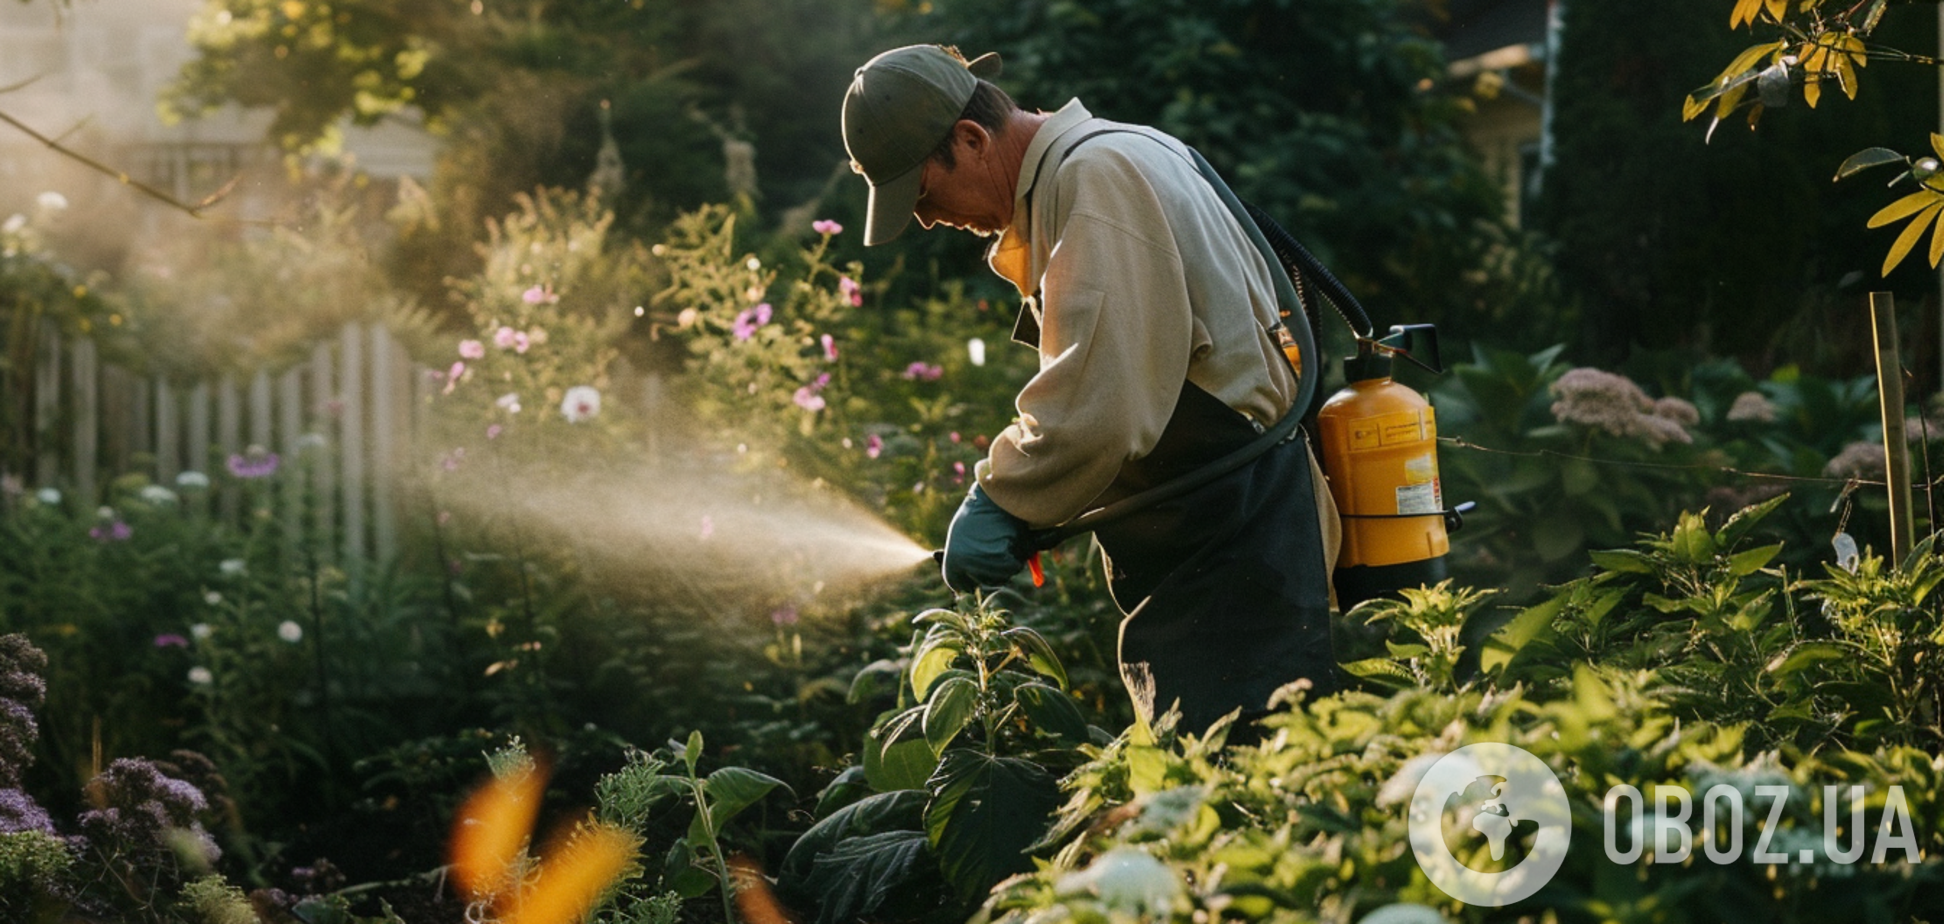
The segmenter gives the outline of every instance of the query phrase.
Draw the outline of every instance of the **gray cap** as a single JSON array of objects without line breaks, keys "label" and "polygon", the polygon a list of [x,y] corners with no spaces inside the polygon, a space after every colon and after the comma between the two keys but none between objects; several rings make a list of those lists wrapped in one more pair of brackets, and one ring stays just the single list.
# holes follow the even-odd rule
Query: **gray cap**
[{"label": "gray cap", "polygon": [[935,45],[912,45],[883,52],[858,69],[844,99],[842,131],[853,169],[867,178],[870,188],[864,242],[871,246],[894,239],[909,223],[919,196],[924,162],[950,132],[976,88],[978,79],[997,76],[1002,62],[992,52],[967,62],[954,47]]}]

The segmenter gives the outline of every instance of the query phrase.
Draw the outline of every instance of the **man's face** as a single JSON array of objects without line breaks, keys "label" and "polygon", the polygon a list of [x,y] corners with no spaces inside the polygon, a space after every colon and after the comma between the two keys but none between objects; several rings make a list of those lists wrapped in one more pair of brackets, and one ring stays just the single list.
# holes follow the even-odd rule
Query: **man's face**
[{"label": "man's face", "polygon": [[925,229],[941,225],[968,231],[983,237],[998,235],[1010,222],[1013,204],[1013,177],[1002,176],[1003,170],[988,134],[974,123],[961,121],[954,131],[954,166],[949,169],[935,157],[924,163],[919,198],[914,208],[914,216]]}]

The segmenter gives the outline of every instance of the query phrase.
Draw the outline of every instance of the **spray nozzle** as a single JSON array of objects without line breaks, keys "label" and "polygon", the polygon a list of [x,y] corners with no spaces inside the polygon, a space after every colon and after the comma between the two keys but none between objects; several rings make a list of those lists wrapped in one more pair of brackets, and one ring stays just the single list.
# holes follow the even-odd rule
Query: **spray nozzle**
[{"label": "spray nozzle", "polygon": [[1392,325],[1389,334],[1381,338],[1358,337],[1358,354],[1345,360],[1346,378],[1353,382],[1391,376],[1394,357],[1400,357],[1434,374],[1443,372],[1435,326],[1430,324]]}]

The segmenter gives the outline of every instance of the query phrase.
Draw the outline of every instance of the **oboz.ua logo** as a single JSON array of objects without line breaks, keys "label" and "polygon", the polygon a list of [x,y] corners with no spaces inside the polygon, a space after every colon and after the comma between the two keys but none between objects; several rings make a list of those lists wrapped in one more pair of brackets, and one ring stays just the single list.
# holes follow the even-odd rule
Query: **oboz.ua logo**
[{"label": "oboz.ua logo", "polygon": [[1410,842],[1418,863],[1433,884],[1455,899],[1470,905],[1498,907],[1526,898],[1545,885],[1558,872],[1568,852],[1571,832],[1571,804],[1557,777],[1545,763],[1523,749],[1508,744],[1482,743],[1465,746],[1438,758],[1418,783],[1409,804],[1407,824]]}]

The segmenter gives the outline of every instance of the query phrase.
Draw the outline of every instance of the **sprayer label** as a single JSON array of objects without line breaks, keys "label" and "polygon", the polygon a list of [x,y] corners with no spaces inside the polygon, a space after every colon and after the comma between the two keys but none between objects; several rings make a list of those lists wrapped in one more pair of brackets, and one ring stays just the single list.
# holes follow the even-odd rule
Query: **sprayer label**
[{"label": "sprayer label", "polygon": [[1398,515],[1424,515],[1441,513],[1442,509],[1439,486],[1436,481],[1426,483],[1396,487],[1395,491]]},{"label": "sprayer label", "polygon": [[1421,441],[1435,437],[1435,425],[1428,412],[1406,411],[1363,418],[1349,422],[1349,451],[1361,451]]}]

